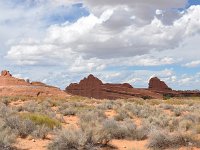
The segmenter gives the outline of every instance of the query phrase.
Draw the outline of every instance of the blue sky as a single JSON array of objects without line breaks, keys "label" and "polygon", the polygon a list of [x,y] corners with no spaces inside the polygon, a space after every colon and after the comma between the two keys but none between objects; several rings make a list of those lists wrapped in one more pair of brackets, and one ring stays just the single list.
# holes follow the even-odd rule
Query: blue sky
[{"label": "blue sky", "polygon": [[97,76],[105,82],[111,82],[118,83],[129,82],[135,87],[147,87],[149,78],[153,76],[157,76],[163,80],[174,89],[200,89],[200,61],[199,57],[200,53],[199,47],[200,35],[200,1],[194,0],[174,0],[173,2],[156,0],[143,1],[137,0],[127,0],[123,1],[109,0],[96,1],[90,0],[57,0],[53,1],[49,0],[9,0],[0,2],[0,70],[8,69],[13,75],[17,77],[40,81],[59,87],[63,89],[72,82],[77,82],[82,78],[92,73]]}]

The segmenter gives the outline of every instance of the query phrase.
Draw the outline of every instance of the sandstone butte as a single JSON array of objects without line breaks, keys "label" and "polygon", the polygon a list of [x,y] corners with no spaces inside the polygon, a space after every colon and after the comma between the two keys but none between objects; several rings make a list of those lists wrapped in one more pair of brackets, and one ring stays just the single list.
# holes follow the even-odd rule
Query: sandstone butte
[{"label": "sandstone butte", "polygon": [[134,97],[153,98],[162,98],[162,94],[157,93],[146,89],[138,89],[134,88],[129,84],[128,83],[118,84],[105,83],[105,84],[100,80],[92,75],[90,75],[86,78],[85,78],[78,83],[73,83],[69,85],[66,89],[66,92],[76,95],[92,98],[101,99],[125,99]]},{"label": "sandstone butte", "polygon": [[48,97],[69,97],[69,96],[70,95],[63,91],[58,88],[51,86],[49,86],[43,83],[39,82],[32,82],[26,81],[23,79],[19,79],[12,76],[9,72],[5,70],[1,72],[0,81],[0,96],[28,96],[37,97],[41,96]]},{"label": "sandstone butte", "polygon": [[126,83],[120,84],[116,84],[104,83],[96,77],[92,76],[94,75],[90,75],[86,78],[85,78],[78,83],[73,83],[68,86],[65,90],[67,92],[75,95],[99,99],[124,99],[136,97],[145,98],[155,98],[162,99],[164,95],[165,96],[179,97],[184,96],[200,96],[200,92],[198,91],[176,91],[169,88],[165,82],[156,77],[151,78],[149,81],[149,87],[145,89],[139,88],[133,88],[130,84]]}]

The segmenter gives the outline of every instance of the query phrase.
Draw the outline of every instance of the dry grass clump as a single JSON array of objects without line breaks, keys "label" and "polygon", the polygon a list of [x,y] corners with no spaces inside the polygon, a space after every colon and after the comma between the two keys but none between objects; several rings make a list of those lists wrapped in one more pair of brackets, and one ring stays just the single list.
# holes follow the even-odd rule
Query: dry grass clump
[{"label": "dry grass clump", "polygon": [[23,116],[22,117],[26,120],[27,118],[27,120],[31,120],[34,124],[39,125],[43,126],[41,125],[43,125],[51,129],[53,129],[55,127],[59,127],[61,126],[60,122],[45,115],[32,113],[25,113],[21,115]]}]

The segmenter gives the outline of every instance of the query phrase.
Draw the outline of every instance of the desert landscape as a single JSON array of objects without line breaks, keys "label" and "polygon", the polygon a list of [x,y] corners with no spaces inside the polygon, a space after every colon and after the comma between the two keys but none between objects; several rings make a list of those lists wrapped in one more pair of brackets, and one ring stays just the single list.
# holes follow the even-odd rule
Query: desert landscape
[{"label": "desert landscape", "polygon": [[[161,149],[194,150],[200,149],[200,98],[197,91],[189,92],[193,94],[185,96],[177,93],[179,91],[174,91],[157,78],[150,79],[149,88],[143,89],[135,89],[127,83],[123,84],[103,84],[101,80],[91,75],[84,79],[78,84],[72,84],[66,88],[65,92],[57,88],[36,82],[30,83],[22,79],[15,78],[7,71],[2,71],[0,78],[1,91],[0,106],[0,149],[5,150],[149,150],[153,149],[157,150]],[[175,93],[174,95],[164,95],[170,93]]]},{"label": "desert landscape", "polygon": [[0,0],[0,150],[200,150],[200,25],[200,0],[63,0]]}]

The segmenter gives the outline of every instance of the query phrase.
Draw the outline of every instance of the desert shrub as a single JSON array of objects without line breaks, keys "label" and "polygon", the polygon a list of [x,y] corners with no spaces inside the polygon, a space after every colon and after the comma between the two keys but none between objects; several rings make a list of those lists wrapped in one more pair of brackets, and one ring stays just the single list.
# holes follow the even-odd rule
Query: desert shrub
[{"label": "desert shrub", "polygon": [[148,118],[150,116],[159,116],[160,114],[164,114],[163,113],[160,109],[156,108],[155,107],[148,104],[140,105],[134,103],[132,104],[123,106],[125,107],[123,108],[131,113],[131,114],[141,118]]},{"label": "desert shrub", "polygon": [[200,145],[199,141],[196,138],[189,134],[174,133],[170,133],[162,131],[157,130],[152,132],[149,139],[148,148],[159,149],[176,148],[184,146],[191,146],[191,145],[199,147]]},{"label": "desert shrub", "polygon": [[160,108],[162,108],[166,110],[173,110],[174,108],[174,106],[169,104],[162,104],[161,103]]},{"label": "desert shrub", "polygon": [[158,116],[151,116],[145,120],[149,123],[146,124],[150,124],[152,126],[165,128],[166,127],[169,125],[170,121],[171,118],[168,116],[161,114]]},{"label": "desert shrub", "polygon": [[81,141],[79,141],[81,136],[82,137],[85,135],[80,135],[82,134],[77,131],[68,130],[66,130],[68,131],[63,131],[59,133],[59,134],[48,147],[48,149],[53,150],[64,150],[68,149],[73,150],[77,150],[81,147],[82,147]]},{"label": "desert shrub", "polygon": [[114,109],[114,105],[115,105],[114,101],[110,101],[112,100],[108,101],[107,101],[101,104],[97,105],[97,108],[100,109],[106,110],[113,109]]},{"label": "desert shrub", "polygon": [[37,126],[36,128],[32,133],[33,136],[37,138],[45,139],[50,131],[52,130],[44,125],[41,126]]},{"label": "desert shrub", "polygon": [[[58,135],[53,141],[53,142],[49,144],[48,149],[53,150],[69,150],[67,149],[74,150],[86,150],[90,149],[91,150],[95,150],[99,149],[99,147],[108,143],[109,139],[107,137],[105,133],[104,136],[100,136],[94,132],[94,130],[88,130],[84,131],[82,130],[62,130]],[[103,134],[102,130],[99,130],[99,133]],[[103,142],[106,141],[105,143]],[[96,136],[98,135],[98,137]]]},{"label": "desert shrub", "polygon": [[54,119],[52,119],[45,115],[32,113],[26,113],[22,114],[22,117],[26,119],[28,119],[35,123],[37,125],[44,125],[49,128],[52,129],[55,127],[59,127],[61,126],[60,122]]},{"label": "desert shrub", "polygon": [[23,138],[30,134],[34,131],[36,127],[34,123],[32,121],[25,119],[23,119],[16,115],[12,116],[11,116],[7,118],[6,118],[5,122],[6,120],[6,125],[10,127],[10,128],[15,130],[19,136],[23,137]]},{"label": "desert shrub", "polygon": [[29,112],[34,112],[38,111],[38,104],[34,101],[28,101],[30,102],[25,102],[25,104],[23,106],[23,110]]},{"label": "desert shrub", "polygon": [[196,134],[200,134],[200,124],[196,125],[195,124],[194,130]]},{"label": "desert shrub", "polygon": [[113,139],[113,138],[116,139],[123,139],[125,138],[127,133],[126,131],[127,131],[124,126],[120,126],[119,123],[112,119],[107,119],[109,120],[105,120],[103,123],[103,127],[106,133]]},{"label": "desert shrub", "polygon": [[1,120],[0,121],[0,149],[3,150],[14,150],[14,147],[13,149],[12,144],[15,142],[16,136],[14,133],[13,134],[10,128],[6,127],[5,123]]},{"label": "desert shrub", "polygon": [[193,122],[189,120],[181,120],[179,123],[179,129],[183,131],[187,131],[192,128],[193,124]]},{"label": "desert shrub", "polygon": [[13,108],[18,112],[24,111],[23,110],[23,106],[17,106]]},{"label": "desert shrub", "polygon": [[11,101],[12,100],[8,97],[2,97],[1,100],[1,102],[7,106],[8,106]]},{"label": "desert shrub", "polygon": [[128,113],[125,111],[127,110],[121,109],[117,112],[119,113],[115,116],[114,117],[115,120],[118,121],[122,121],[127,118],[130,118]]},{"label": "desert shrub", "polygon": [[136,134],[136,139],[139,140],[143,140],[147,139],[150,131],[150,128],[147,126],[143,126],[139,128],[138,127]]},{"label": "desert shrub", "polygon": [[174,118],[172,117],[168,125],[168,128],[170,132],[177,131],[179,127],[180,120],[178,118]]},{"label": "desert shrub", "polygon": [[87,111],[83,112],[79,114],[80,122],[83,122],[88,123],[94,121],[101,121],[105,119],[106,117],[104,113],[104,111],[100,110],[95,109],[97,110]]},{"label": "desert shrub", "polygon": [[175,108],[173,111],[175,116],[178,116],[176,117],[181,116],[182,112],[180,108]]},{"label": "desert shrub", "polygon": [[62,109],[61,114],[63,114],[65,116],[72,115],[76,115],[77,111],[75,108],[67,108],[63,110]]},{"label": "desert shrub", "polygon": [[137,129],[137,126],[132,122],[133,121],[128,119],[121,123],[118,122],[112,119],[108,119],[103,122],[103,130],[108,134],[111,139],[123,139],[138,140],[142,140],[146,139],[149,132],[149,128],[147,126],[143,126]]},{"label": "desert shrub", "polygon": [[190,113],[192,114],[188,114],[184,116],[185,121],[186,120],[189,120],[193,122],[194,123],[200,123],[200,117],[199,113]]},{"label": "desert shrub", "polygon": [[12,109],[11,109],[4,104],[2,103],[0,103],[0,117],[5,118],[6,118],[11,115],[16,113],[16,111]]}]

